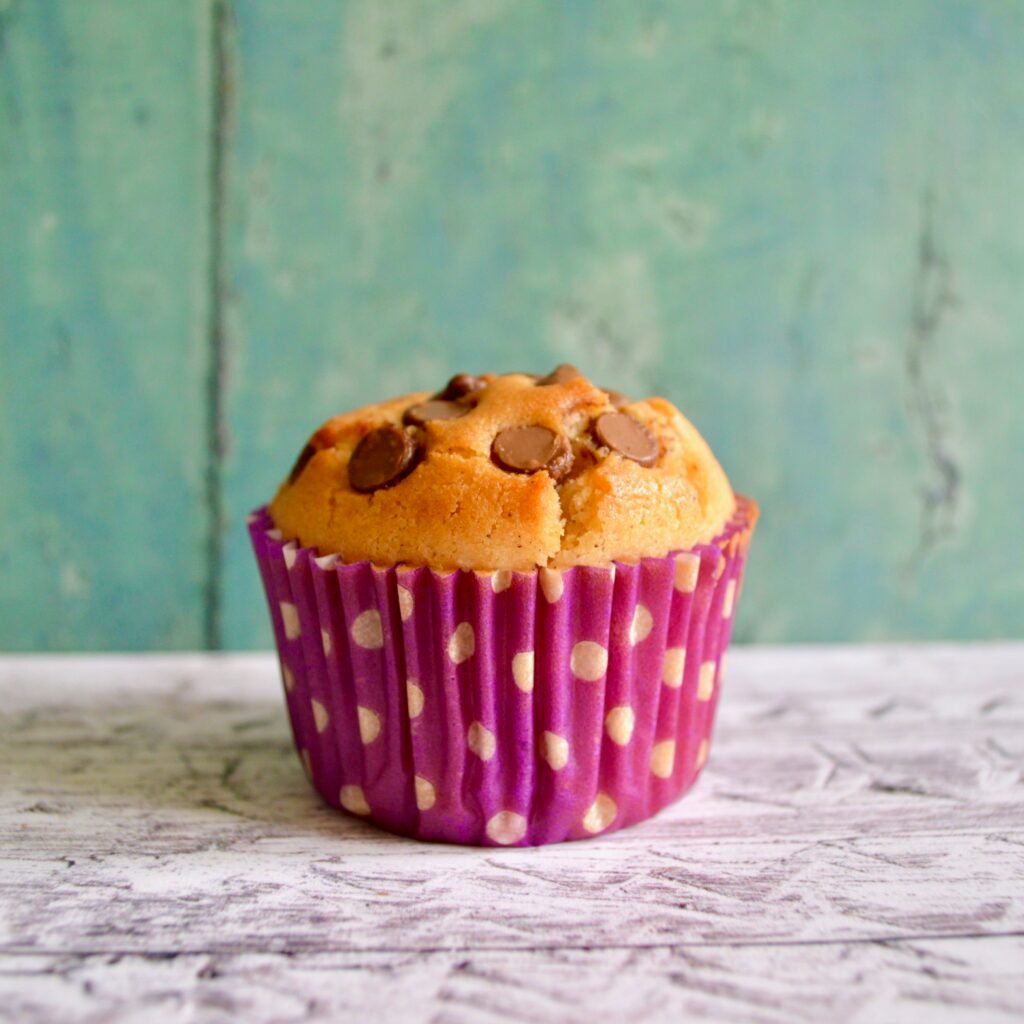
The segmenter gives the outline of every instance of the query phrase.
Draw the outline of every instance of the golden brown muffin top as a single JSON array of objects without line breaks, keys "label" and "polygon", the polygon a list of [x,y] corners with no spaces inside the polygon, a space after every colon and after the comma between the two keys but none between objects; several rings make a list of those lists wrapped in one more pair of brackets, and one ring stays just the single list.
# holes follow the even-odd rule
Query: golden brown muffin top
[{"label": "golden brown muffin top", "polygon": [[722,531],[734,509],[734,496],[725,474],[696,428],[668,401],[659,397],[636,401],[593,384],[573,367],[562,365],[546,377],[520,373],[455,377],[438,394],[414,393],[333,417],[314,433],[269,507],[272,519],[285,538],[350,561],[369,560],[377,564],[426,564],[438,569],[531,570],[539,566],[599,565],[660,555],[711,540]]}]

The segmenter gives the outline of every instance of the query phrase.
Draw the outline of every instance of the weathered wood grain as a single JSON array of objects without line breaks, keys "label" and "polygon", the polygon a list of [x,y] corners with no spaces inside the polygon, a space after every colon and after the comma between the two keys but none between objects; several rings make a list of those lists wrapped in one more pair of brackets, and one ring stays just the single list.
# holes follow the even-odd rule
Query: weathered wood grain
[{"label": "weathered wood grain", "polygon": [[1006,569],[1024,562],[1024,536],[1012,525],[1024,499],[1024,422],[1017,399],[1024,376],[1024,198],[1021,193],[1024,5],[997,0],[915,0],[871,6],[754,0],[725,4],[519,4],[488,0],[401,3],[233,3],[232,51],[238,87],[229,156],[230,369],[226,405],[232,441],[226,471],[225,637],[228,645],[266,644],[269,637],[241,516],[268,498],[315,424],[340,409],[440,380],[457,369],[540,368],[567,359],[631,392],[668,394],[704,431],[737,485],[765,507],[737,629],[742,640],[1016,637],[1024,634],[1024,575]]},{"label": "weathered wood grain", "polygon": [[728,5],[518,4],[492,0],[429,2],[209,0],[186,4],[0,0],[0,511],[0,648],[33,649],[264,646],[270,637],[241,517],[268,497],[314,423],[341,408],[440,379],[455,369],[539,367],[567,358],[628,391],[667,393],[696,419],[738,485],[765,507],[738,629],[741,639],[1013,638],[1024,630],[1024,544],[1014,521],[1024,501],[1024,422],[1017,399],[1024,373],[1024,194],[1021,190],[1024,6],[999,0],[907,0],[863,14],[857,5],[745,0]]},{"label": "weathered wood grain", "polygon": [[649,823],[594,841],[530,850],[475,850],[402,841],[324,807],[309,791],[290,746],[270,656],[62,659],[6,659],[0,663],[0,951],[59,955],[278,952],[291,954],[593,949],[897,940],[1024,932],[1024,698],[1024,648],[739,649],[731,659],[723,716],[706,774],[694,794]]},{"label": "weathered wood grain", "polygon": [[204,591],[208,521],[206,500],[208,146],[207,15],[204,4],[34,2],[0,1],[0,482],[0,650],[192,648],[204,644]]},{"label": "weathered wood grain", "polygon": [[39,1021],[175,1019],[270,1021],[346,1020],[401,1024],[494,1024],[599,1024],[606,1021],[675,1022],[694,1019],[753,1024],[835,1021],[981,1021],[1012,1024],[1024,1015],[1024,989],[1019,983],[1024,937],[709,948],[680,945],[650,950],[622,949],[405,954],[337,953],[297,957],[261,954],[72,957],[47,955],[0,956],[0,1018],[30,1024]]}]

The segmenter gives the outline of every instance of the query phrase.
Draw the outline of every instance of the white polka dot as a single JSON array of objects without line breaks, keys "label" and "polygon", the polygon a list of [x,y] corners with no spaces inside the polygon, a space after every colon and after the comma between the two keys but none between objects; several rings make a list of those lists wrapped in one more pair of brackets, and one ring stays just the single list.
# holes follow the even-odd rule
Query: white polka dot
[{"label": "white polka dot", "polygon": [[311,701],[311,707],[314,719],[315,726],[318,733],[323,733],[329,725],[329,715],[327,710],[323,703],[314,698]]},{"label": "white polka dot", "polygon": [[541,568],[538,573],[542,592],[548,603],[557,603],[564,593],[564,582],[561,572],[555,569]]},{"label": "white polka dot", "polygon": [[716,665],[714,661],[706,661],[700,665],[697,694],[698,701],[706,701],[710,700],[714,692],[715,675]]},{"label": "white polka dot", "polygon": [[260,517],[254,513],[246,514],[245,521],[247,525],[251,525],[256,522],[257,522]]},{"label": "white polka dot", "polygon": [[599,833],[608,827],[614,820],[617,814],[617,806],[614,800],[606,794],[600,792],[597,797],[586,813],[582,821],[583,829],[592,834]]},{"label": "white polka dot", "polygon": [[632,737],[635,724],[635,714],[631,707],[623,705],[611,708],[606,716],[605,727],[609,738],[618,745],[623,746],[627,745]]},{"label": "white polka dot", "polygon": [[415,795],[417,807],[420,811],[425,811],[430,809],[436,804],[436,791],[434,785],[427,779],[417,775],[414,777]]},{"label": "white polka dot", "polygon": [[654,744],[651,754],[650,763],[650,768],[653,774],[659,778],[666,779],[670,777],[673,771],[676,748],[676,740],[664,740]]},{"label": "white polka dot", "polygon": [[330,656],[332,652],[332,640],[330,632],[326,629],[321,628],[321,633],[322,645],[325,656]]},{"label": "white polka dot", "polygon": [[489,819],[486,826],[486,834],[492,841],[501,845],[512,845],[522,840],[526,833],[527,823],[525,818],[519,814],[508,810],[500,812]]},{"label": "white polka dot", "polygon": [[381,734],[381,718],[376,712],[363,706],[357,706],[357,713],[360,736],[363,744],[370,744]]},{"label": "white polka dot", "polygon": [[294,674],[288,665],[284,663],[281,664],[282,677],[285,688],[288,693],[291,693],[294,688],[295,682]]},{"label": "white polka dot", "polygon": [[695,765],[698,770],[703,767],[707,759],[709,746],[707,739],[702,739],[699,746],[695,762]]},{"label": "white polka dot", "polygon": [[293,602],[281,601],[279,606],[285,633],[286,639],[291,640],[298,638],[301,634],[301,627],[297,607]]},{"label": "white polka dot", "polygon": [[297,548],[294,542],[290,541],[282,547],[282,552],[285,564],[288,570],[292,569],[296,561],[297,555]]},{"label": "white polka dot", "polygon": [[301,751],[300,756],[305,773],[308,779],[312,782],[313,778],[313,771],[311,757],[309,750],[304,747]]},{"label": "white polka dot", "polygon": [[674,576],[674,585],[676,590],[685,593],[692,593],[696,588],[700,564],[699,556],[689,553],[683,553],[676,557]]},{"label": "white polka dot", "polygon": [[367,815],[371,810],[366,799],[363,789],[357,785],[345,785],[340,788],[339,799],[342,807],[351,813],[359,815]]},{"label": "white polka dot", "polygon": [[545,731],[542,736],[541,755],[553,770],[557,771],[563,768],[568,763],[569,755],[569,743],[565,738],[550,731]]},{"label": "white polka dot", "polygon": [[408,711],[410,718],[416,718],[422,713],[424,705],[424,693],[422,689],[415,680],[409,679],[406,684],[406,690],[408,707]]},{"label": "white polka dot", "polygon": [[722,615],[723,619],[727,619],[732,616],[734,609],[736,590],[736,579],[730,579],[726,585],[723,598],[722,611]]},{"label": "white polka dot", "polygon": [[534,686],[534,651],[523,651],[513,656],[512,663],[513,678],[516,685],[523,693],[531,693]]},{"label": "white polka dot", "polygon": [[456,665],[460,664],[470,658],[475,653],[475,635],[472,625],[468,622],[462,622],[456,628],[449,640],[447,651],[449,659]]},{"label": "white polka dot", "polygon": [[355,643],[362,648],[372,650],[381,649],[383,645],[383,631],[380,613],[375,609],[367,609],[359,614],[352,623],[351,634]]},{"label": "white polka dot", "polygon": [[494,593],[500,593],[506,590],[511,586],[512,580],[512,572],[509,570],[500,570],[493,572],[490,576],[490,585]]},{"label": "white polka dot", "polygon": [[634,646],[647,638],[653,628],[653,620],[650,612],[647,607],[642,604],[637,604],[629,629],[629,643]]},{"label": "white polka dot", "polygon": [[409,589],[399,585],[397,588],[397,596],[401,621],[406,622],[412,616],[414,608],[414,601],[412,593]]},{"label": "white polka dot", "polygon": [[607,670],[608,652],[604,647],[594,641],[580,641],[574,645],[571,655],[571,668],[573,675],[582,680],[589,681],[596,681],[602,678]]},{"label": "white polka dot", "polygon": [[494,756],[496,749],[496,742],[494,734],[479,721],[475,721],[470,725],[467,735],[467,742],[469,749],[483,761],[488,761]]},{"label": "white polka dot", "polygon": [[665,652],[662,679],[663,683],[671,688],[679,688],[682,683],[685,665],[686,652],[684,648],[668,648]]},{"label": "white polka dot", "polygon": [[339,559],[338,554],[333,553],[322,556],[315,557],[313,560],[320,569],[327,571],[335,567]]},{"label": "white polka dot", "polygon": [[283,537],[281,530],[274,528],[266,531],[266,536],[270,539],[276,541],[281,541]]}]

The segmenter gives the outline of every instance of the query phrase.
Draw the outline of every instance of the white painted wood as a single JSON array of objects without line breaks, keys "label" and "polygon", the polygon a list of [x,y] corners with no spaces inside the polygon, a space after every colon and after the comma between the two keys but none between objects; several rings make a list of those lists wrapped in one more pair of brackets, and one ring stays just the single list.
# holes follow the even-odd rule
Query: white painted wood
[{"label": "white painted wood", "polygon": [[963,647],[736,649],[732,654],[709,768],[693,793],[652,822],[597,840],[531,850],[474,850],[404,842],[322,806],[308,788],[290,744],[274,661],[268,655],[0,658],[0,1019],[167,1019],[169,1012],[205,1019],[298,1020],[333,1017],[436,1021],[659,1019],[787,1020],[1019,1019],[1024,1010],[1024,644]]},{"label": "white painted wood", "polygon": [[1018,1024],[1024,1014],[1024,988],[1020,984],[1024,937],[843,943],[804,946],[660,947],[648,950],[624,949],[450,953],[320,953],[294,957],[271,954],[186,955],[173,957],[27,955],[7,958],[0,970],[0,1015],[17,1021],[81,1019],[85,1007],[103,1022],[189,1020],[226,1022],[340,1020],[387,1024],[514,1022],[537,1024],[592,1024],[599,1021],[677,1023],[690,1020],[819,1024],[823,1021],[880,1022],[996,1022]]}]

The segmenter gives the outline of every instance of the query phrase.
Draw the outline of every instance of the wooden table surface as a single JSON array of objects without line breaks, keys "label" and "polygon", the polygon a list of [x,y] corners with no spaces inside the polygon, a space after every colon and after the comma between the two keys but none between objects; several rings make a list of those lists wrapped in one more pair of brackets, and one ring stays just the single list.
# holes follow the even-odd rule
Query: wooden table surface
[{"label": "wooden table surface", "polygon": [[0,1020],[148,1020],[532,1022],[661,1021],[1020,1021],[1024,1008],[1024,645],[734,649],[708,769],[691,795],[652,821],[604,838],[540,849],[480,850],[418,844],[390,836],[323,806],[309,789],[291,747],[271,655],[0,658]]}]

